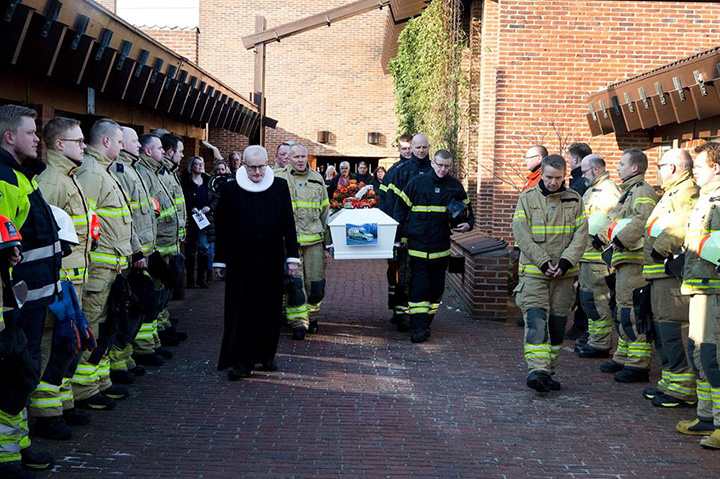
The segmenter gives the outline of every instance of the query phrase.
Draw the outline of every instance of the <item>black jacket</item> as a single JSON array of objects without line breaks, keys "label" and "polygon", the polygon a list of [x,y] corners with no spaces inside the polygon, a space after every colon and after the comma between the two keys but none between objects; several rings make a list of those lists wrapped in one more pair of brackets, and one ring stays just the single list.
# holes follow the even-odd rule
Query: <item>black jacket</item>
[{"label": "black jacket", "polygon": [[430,163],[430,154],[421,160],[413,154],[411,159],[398,164],[391,178],[383,205],[382,210],[388,215],[393,216],[395,210],[395,206],[398,201],[400,192],[408,185],[410,181],[416,177],[430,173],[432,170]]},{"label": "black jacket", "polygon": [[400,156],[399,160],[392,165],[386,172],[381,185],[380,184],[378,193],[379,201],[379,206],[381,210],[390,216],[392,216],[393,212],[391,207],[386,208],[386,201],[389,191],[389,187],[392,183],[397,167],[401,164],[409,160],[410,159]]},{"label": "black jacket", "polygon": [[569,183],[569,188],[575,191],[583,196],[587,188],[584,178],[582,176],[582,172],[581,167],[577,167],[571,170],[571,177]]},{"label": "black jacket", "polygon": [[467,205],[468,221],[472,229],[474,225],[474,218],[468,197],[460,181],[450,175],[440,178],[432,170],[430,174],[414,177],[402,191],[396,203],[393,218],[400,223],[400,236],[407,237],[408,241],[409,254],[414,257],[419,257],[430,259],[449,256],[451,231],[450,222],[450,215],[447,211],[447,207],[453,200],[461,202]]}]

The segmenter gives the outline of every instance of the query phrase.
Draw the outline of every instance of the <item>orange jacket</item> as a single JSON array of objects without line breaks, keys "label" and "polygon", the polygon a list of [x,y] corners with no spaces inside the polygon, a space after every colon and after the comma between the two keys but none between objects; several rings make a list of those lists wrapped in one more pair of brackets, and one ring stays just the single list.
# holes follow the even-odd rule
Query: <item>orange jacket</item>
[{"label": "orange jacket", "polygon": [[537,169],[530,173],[523,187],[523,191],[533,187],[537,185],[541,178],[541,168],[537,166]]}]

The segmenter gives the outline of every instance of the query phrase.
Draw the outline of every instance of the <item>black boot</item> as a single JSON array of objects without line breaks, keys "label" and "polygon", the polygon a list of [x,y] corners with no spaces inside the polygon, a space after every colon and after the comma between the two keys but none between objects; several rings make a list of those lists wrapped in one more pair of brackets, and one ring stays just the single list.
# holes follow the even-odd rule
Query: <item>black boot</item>
[{"label": "black boot", "polygon": [[100,392],[104,396],[112,399],[116,401],[123,400],[127,399],[130,395],[129,389],[121,386],[113,385],[108,388]]},{"label": "black boot", "polygon": [[293,340],[304,340],[306,332],[305,328],[299,327],[297,328],[293,328],[293,332],[292,337]]},{"label": "black boot", "polygon": [[208,258],[207,254],[198,254],[197,261],[197,283],[198,287],[204,289],[208,287],[206,280],[206,274]]},{"label": "black boot", "polygon": [[137,354],[132,356],[134,361],[138,364],[145,366],[161,366],[165,363],[165,359],[161,356],[157,354],[152,353],[150,354]]},{"label": "black boot", "polygon": [[146,372],[145,367],[138,365],[135,366],[128,371],[136,377],[140,377],[144,375]]},{"label": "black boot", "polygon": [[649,371],[647,370],[638,369],[625,366],[622,370],[615,373],[614,378],[616,381],[626,383],[645,382],[649,382]]},{"label": "black boot", "polygon": [[36,435],[43,438],[51,440],[68,440],[72,438],[72,429],[65,422],[62,416],[54,416],[50,417],[38,417],[32,432]]},{"label": "black boot", "polygon": [[91,420],[91,415],[74,407],[63,411],[63,418],[66,424],[73,427],[86,425],[90,424]]},{"label": "black boot", "polygon": [[50,453],[43,451],[39,451],[33,446],[28,447],[28,448],[21,450],[22,466],[31,470],[46,470],[50,468],[54,465],[54,458]]},{"label": "black boot", "polygon": [[193,255],[189,255],[185,258],[186,280],[186,288],[189,289],[195,288],[195,271],[196,257]]},{"label": "black boot", "polygon": [[20,462],[12,462],[8,463],[0,463],[0,476],[4,479],[34,479],[37,477],[35,473],[31,471],[23,469]]},{"label": "black boot", "polygon": [[172,351],[167,348],[161,346],[155,349],[155,353],[159,355],[165,359],[165,360],[172,359],[173,355]]},{"label": "black boot", "polygon": [[98,393],[93,396],[84,400],[76,400],[75,403],[76,407],[85,409],[106,410],[111,410],[115,408],[117,404],[115,400],[100,393]]},{"label": "black boot", "polygon": [[610,351],[596,348],[591,346],[587,344],[577,343],[575,349],[576,354],[581,358],[608,358]]},{"label": "black boot", "polygon": [[623,370],[624,366],[623,365],[612,360],[601,364],[600,369],[602,372],[609,373],[615,373],[620,371]]},{"label": "black boot", "polygon": [[528,376],[526,382],[527,386],[535,390],[540,393],[546,393],[550,391],[550,385],[551,377],[549,373],[542,371],[532,371]]},{"label": "black boot", "polygon": [[318,328],[318,324],[317,320],[311,320],[309,323],[308,333],[311,334],[317,334],[319,329]]},{"label": "black boot", "polygon": [[110,378],[113,384],[133,384],[135,381],[135,376],[128,371],[124,370],[115,370],[110,372]]},{"label": "black boot", "polygon": [[177,336],[173,335],[169,328],[165,328],[167,329],[158,332],[158,336],[162,345],[167,346],[175,347],[180,345],[180,340]]}]

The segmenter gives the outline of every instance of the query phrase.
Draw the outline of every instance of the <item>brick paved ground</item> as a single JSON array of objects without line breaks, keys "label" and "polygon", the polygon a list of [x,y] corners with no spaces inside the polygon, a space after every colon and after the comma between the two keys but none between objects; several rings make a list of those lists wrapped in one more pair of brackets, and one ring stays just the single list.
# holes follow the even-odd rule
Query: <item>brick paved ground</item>
[{"label": "brick paved ground", "polygon": [[444,478],[464,477],[505,478],[694,478],[720,470],[720,451],[701,450],[696,439],[674,432],[675,421],[693,416],[690,410],[660,411],[641,398],[642,385],[619,385],[597,370],[598,360],[578,360],[567,347],[561,358],[560,378],[564,391],[542,397],[525,387],[519,328],[512,324],[476,322],[443,305],[428,344],[412,345],[405,335],[392,330],[386,317],[383,262],[331,262],[329,283],[320,334],[304,342],[292,342],[284,331],[277,359],[282,373],[259,373],[252,379],[231,383],[215,369],[221,331],[221,303],[223,284],[215,283],[209,291],[189,290],[187,300],[173,307],[191,337],[164,368],[146,374],[132,389],[132,397],[111,412],[94,412],[92,426],[76,428],[74,440],[60,443],[35,442],[57,454],[59,462],[53,472],[40,477],[75,478],[123,477],[202,478],[381,478],[385,477]]}]

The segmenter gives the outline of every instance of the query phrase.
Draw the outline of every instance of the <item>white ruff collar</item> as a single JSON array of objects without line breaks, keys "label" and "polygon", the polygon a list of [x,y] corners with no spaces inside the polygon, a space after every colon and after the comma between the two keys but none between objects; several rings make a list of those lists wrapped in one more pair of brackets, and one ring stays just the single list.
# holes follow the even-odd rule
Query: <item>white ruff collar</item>
[{"label": "white ruff collar", "polygon": [[266,190],[274,183],[274,176],[273,169],[267,165],[265,169],[265,174],[262,180],[258,183],[253,182],[248,176],[245,166],[241,166],[236,173],[236,181],[241,188],[249,192],[261,192]]}]

